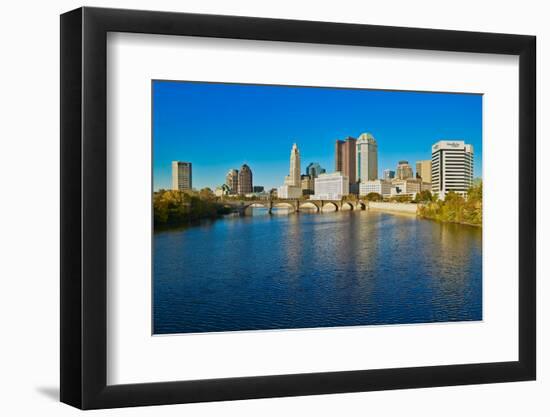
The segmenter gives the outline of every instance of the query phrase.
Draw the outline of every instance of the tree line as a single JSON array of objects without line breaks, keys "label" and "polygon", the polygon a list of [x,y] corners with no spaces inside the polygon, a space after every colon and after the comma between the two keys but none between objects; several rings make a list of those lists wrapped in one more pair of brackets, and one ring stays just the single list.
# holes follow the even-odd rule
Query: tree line
[{"label": "tree line", "polygon": [[230,213],[231,209],[218,202],[213,192],[209,188],[205,188],[197,192],[193,191],[159,190],[153,193],[154,227],[169,227],[180,226],[203,219],[210,218],[215,218]]},{"label": "tree line", "polygon": [[478,226],[482,226],[482,184],[480,183],[470,188],[465,197],[454,192],[447,193],[444,200],[437,199],[437,196],[423,196],[424,201],[417,201],[424,203],[418,207],[418,213],[420,217],[446,222],[458,223]]},{"label": "tree line", "polygon": [[465,197],[452,191],[446,194],[445,199],[439,199],[437,194],[432,194],[428,189],[417,193],[414,199],[410,196],[393,196],[385,199],[381,194],[373,192],[368,194],[363,198],[369,201],[378,201],[418,203],[418,215],[423,218],[436,220],[446,222],[458,223],[478,226],[482,226],[482,183],[480,182],[469,189]]}]

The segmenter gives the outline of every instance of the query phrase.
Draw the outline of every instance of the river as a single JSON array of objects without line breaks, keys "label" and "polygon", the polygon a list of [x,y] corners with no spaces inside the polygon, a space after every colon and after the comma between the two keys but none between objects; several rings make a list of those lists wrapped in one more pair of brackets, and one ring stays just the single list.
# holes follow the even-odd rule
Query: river
[{"label": "river", "polygon": [[251,216],[225,218],[182,229],[154,233],[153,317],[155,334],[210,332],[245,330],[307,328],[364,325],[395,324],[482,320],[482,247],[481,228],[435,222],[414,217],[371,211],[362,211],[310,214],[268,215],[265,209],[254,209]]}]

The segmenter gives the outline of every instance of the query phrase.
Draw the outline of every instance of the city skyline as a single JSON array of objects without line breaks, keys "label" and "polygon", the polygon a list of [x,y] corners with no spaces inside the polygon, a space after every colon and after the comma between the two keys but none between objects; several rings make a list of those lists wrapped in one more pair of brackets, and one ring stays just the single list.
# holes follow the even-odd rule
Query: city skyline
[{"label": "city skyline", "polygon": [[214,188],[224,183],[228,170],[248,164],[255,175],[253,185],[261,185],[268,189],[281,185],[281,178],[288,174],[288,146],[295,142],[299,145],[303,168],[312,162],[317,162],[329,172],[334,172],[335,142],[351,136],[357,138],[364,131],[372,132],[378,144],[378,159],[377,176],[382,179],[384,169],[395,170],[400,159],[408,160],[413,167],[416,162],[431,158],[431,146],[440,140],[463,140],[473,145],[476,153],[473,176],[480,177],[482,153],[481,96],[468,94],[428,93],[305,87],[295,87],[153,81],[154,189],[170,188],[171,178],[170,168],[173,160],[181,160],[193,162],[193,187],[197,189],[207,187]]}]

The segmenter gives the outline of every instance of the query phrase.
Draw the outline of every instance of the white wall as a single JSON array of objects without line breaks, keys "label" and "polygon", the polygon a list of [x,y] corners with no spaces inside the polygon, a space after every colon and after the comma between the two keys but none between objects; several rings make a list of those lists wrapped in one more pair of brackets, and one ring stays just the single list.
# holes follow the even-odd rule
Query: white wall
[{"label": "white wall", "polygon": [[[0,308],[2,337],[0,361],[2,399],[0,406],[3,415],[77,415],[76,410],[57,402],[58,384],[58,357],[59,189],[59,92],[59,14],[82,5],[79,1],[31,2],[4,2],[2,10],[1,38],[2,46],[2,93],[0,103],[2,116],[0,166],[3,191],[0,218],[0,238],[2,242]],[[540,416],[549,414],[550,368],[548,357],[550,330],[545,318],[550,317],[550,301],[540,302],[550,297],[549,266],[541,262],[539,268],[539,380],[535,382],[293,398],[102,411],[93,415],[195,415],[199,416],[316,415],[403,415],[412,416],[519,415]],[[549,74],[550,32],[543,2],[532,0],[517,2],[466,0],[460,2],[426,1],[346,1],[331,2],[284,0],[262,2],[253,0],[123,1],[101,1],[87,0],[85,5],[320,20],[391,25],[534,34],[538,36],[538,137],[550,137],[549,122],[543,119],[550,94],[549,82],[542,74]],[[550,219],[539,215],[539,257],[550,248]],[[548,192],[544,196],[539,185],[539,213],[550,209]],[[550,145],[539,140],[539,170],[543,154],[549,157]]]},{"label": "white wall", "polygon": [[416,214],[418,206],[417,204],[400,203],[384,202],[369,202],[369,209],[373,210],[377,210],[394,212],[398,212],[412,214]]}]

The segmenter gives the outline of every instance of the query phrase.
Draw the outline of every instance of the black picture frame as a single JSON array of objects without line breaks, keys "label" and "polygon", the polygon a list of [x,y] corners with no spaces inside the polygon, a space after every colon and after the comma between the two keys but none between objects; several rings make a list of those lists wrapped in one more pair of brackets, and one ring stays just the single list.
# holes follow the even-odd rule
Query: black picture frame
[{"label": "black picture frame", "polygon": [[[531,36],[304,21],[83,7],[61,15],[61,347],[61,401],[82,409],[89,409],[321,394],[534,380],[536,376],[536,222],[536,38]],[[519,59],[519,280],[519,361],[317,373],[117,385],[107,386],[107,258],[107,172],[106,49],[108,32],[122,32],[328,44],[517,55]]]}]

